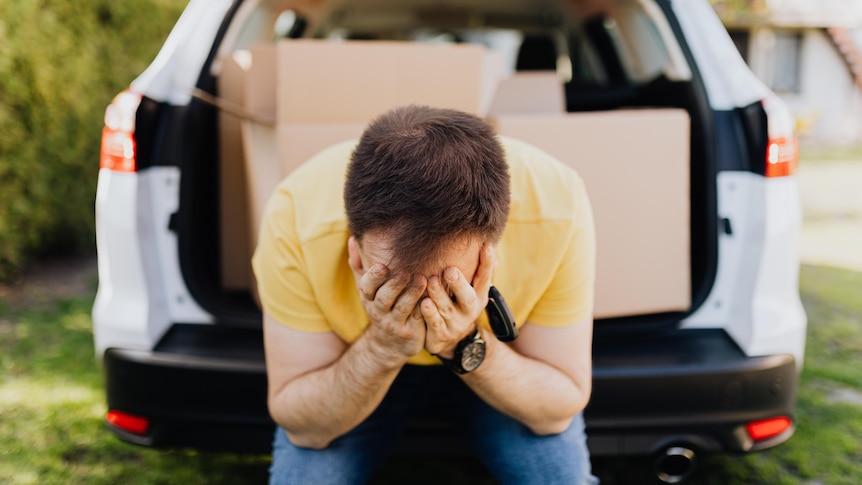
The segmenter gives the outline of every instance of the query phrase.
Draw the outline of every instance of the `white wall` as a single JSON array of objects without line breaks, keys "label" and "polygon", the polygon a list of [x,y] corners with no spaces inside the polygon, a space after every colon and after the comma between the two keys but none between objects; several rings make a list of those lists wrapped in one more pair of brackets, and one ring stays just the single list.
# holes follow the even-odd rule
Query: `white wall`
[{"label": "white wall", "polygon": [[[853,84],[849,72],[840,55],[823,30],[819,29],[804,29],[801,46],[799,93],[778,92],[779,96],[786,101],[796,117],[801,139],[817,143],[834,144],[862,143],[862,91]],[[774,29],[762,28],[752,31],[749,62],[756,75],[768,83],[772,75],[772,51],[774,43]]]}]

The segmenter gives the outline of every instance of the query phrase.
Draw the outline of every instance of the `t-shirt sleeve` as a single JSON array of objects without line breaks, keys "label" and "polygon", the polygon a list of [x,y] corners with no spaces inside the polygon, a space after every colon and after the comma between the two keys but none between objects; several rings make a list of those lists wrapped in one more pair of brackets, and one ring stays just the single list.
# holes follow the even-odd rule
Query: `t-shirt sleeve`
[{"label": "t-shirt sleeve", "polygon": [[550,327],[562,327],[578,323],[593,316],[594,301],[596,241],[593,216],[588,196],[582,180],[576,176],[572,192],[573,199],[571,225],[571,230],[568,235],[568,239],[560,243],[566,244],[549,285],[526,320],[532,324]]},{"label": "t-shirt sleeve", "polygon": [[252,264],[257,283],[258,293],[263,310],[282,324],[296,330],[312,332],[327,332],[331,329],[317,303],[304,257],[301,241],[296,229],[295,208],[291,194],[280,186],[276,193],[270,199],[265,208],[259,233],[258,244],[252,260]]}]

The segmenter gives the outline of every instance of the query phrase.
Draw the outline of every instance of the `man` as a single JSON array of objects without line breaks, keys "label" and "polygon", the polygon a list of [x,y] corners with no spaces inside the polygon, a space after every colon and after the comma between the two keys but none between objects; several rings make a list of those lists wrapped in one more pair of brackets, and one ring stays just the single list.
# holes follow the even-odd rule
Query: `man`
[{"label": "man", "polygon": [[[263,308],[270,413],[279,426],[273,447],[272,483],[363,483],[380,463],[406,420],[425,408],[447,416],[487,467],[502,483],[592,483],[581,414],[590,396],[592,320],[595,242],[591,212],[582,180],[571,170],[531,145],[498,137],[481,118],[451,110],[414,106],[392,110],[371,123],[358,142],[340,144],[323,151],[284,180],[268,204],[253,262]],[[520,328],[517,340],[501,343],[489,329],[485,310],[492,281],[508,302]]]}]

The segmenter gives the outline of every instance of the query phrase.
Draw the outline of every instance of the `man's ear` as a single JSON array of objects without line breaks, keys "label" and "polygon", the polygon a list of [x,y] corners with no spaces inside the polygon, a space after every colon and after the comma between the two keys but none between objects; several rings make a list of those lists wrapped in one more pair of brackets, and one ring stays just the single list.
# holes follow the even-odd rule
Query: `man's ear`
[{"label": "man's ear", "polygon": [[360,275],[364,274],[365,270],[362,261],[359,244],[353,235],[348,240],[348,259],[349,265],[354,272]]}]

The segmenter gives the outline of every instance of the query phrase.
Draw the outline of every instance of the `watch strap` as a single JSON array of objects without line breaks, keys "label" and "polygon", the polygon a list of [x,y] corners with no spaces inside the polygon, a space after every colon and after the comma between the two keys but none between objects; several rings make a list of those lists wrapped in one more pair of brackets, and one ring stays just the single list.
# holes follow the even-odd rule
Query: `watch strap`
[{"label": "watch strap", "polygon": [[460,341],[455,348],[453,359],[448,359],[436,354],[432,354],[436,357],[447,367],[454,372],[461,375],[471,372],[462,366],[463,351],[471,344],[478,341],[484,345],[484,341],[481,337],[478,327],[474,333]]}]

